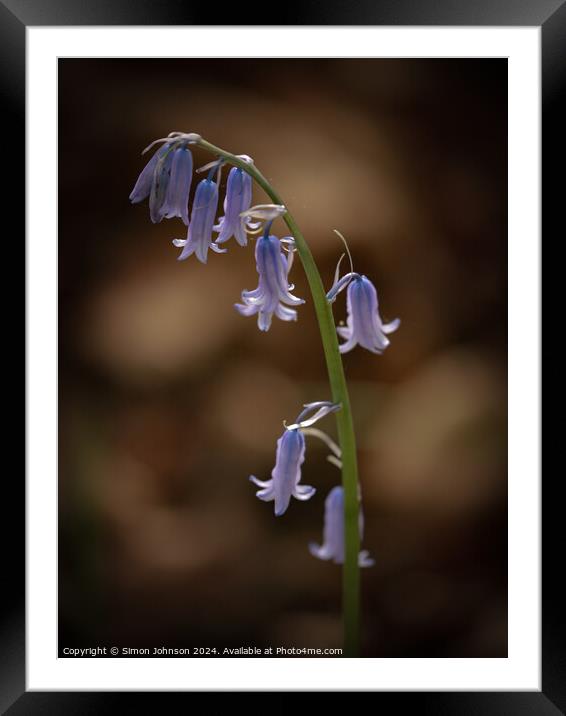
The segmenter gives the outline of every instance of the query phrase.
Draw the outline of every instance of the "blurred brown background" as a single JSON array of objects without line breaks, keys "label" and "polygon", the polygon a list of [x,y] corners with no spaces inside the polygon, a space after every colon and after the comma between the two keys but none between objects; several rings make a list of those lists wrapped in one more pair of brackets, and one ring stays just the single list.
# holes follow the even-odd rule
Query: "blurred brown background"
[{"label": "blurred brown background", "polygon": [[[376,559],[376,566],[363,572],[364,653],[369,656],[505,656],[507,648],[506,297],[506,185],[507,69],[505,60],[63,60],[59,62],[59,224],[60,646],[340,646],[340,568],[309,556],[308,541],[320,541],[324,498],[340,477],[320,443],[310,440],[302,480],[319,488],[311,502],[293,502],[283,518],[274,519],[271,505],[257,501],[247,475],[269,478],[283,419],[293,420],[303,402],[330,398],[313,308],[299,262],[291,272],[298,296],[308,298],[296,324],[275,321],[267,335],[232,309],[243,288],[256,288],[252,243],[244,250],[230,240],[228,255],[211,254],[207,267],[192,259],[180,263],[170,239],[186,235],[180,219],[150,224],[147,202],[131,207],[127,197],[146,160],[139,153],[149,142],[174,130],[192,131],[233,152],[250,154],[287,201],[308,239],[328,287],[342,246],[331,230],[338,227],[348,238],[357,270],[375,280],[384,319],[400,316],[403,323],[383,357],[358,349],[344,356],[357,430],[366,522],[365,546]],[[344,296],[334,305],[337,319],[345,318]],[[211,159],[195,150],[195,167]],[[334,435],[332,417],[319,426]],[[266,199],[254,189],[255,204]]]}]

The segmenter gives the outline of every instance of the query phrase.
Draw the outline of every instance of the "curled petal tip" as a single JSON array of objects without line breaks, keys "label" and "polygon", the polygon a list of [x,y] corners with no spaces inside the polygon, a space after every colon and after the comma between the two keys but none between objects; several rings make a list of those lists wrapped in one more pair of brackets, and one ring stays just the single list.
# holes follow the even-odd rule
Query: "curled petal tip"
[{"label": "curled petal tip", "polygon": [[314,496],[316,492],[316,488],[306,485],[297,485],[293,495],[297,500],[302,501],[306,501],[310,499]]},{"label": "curled petal tip", "polygon": [[384,333],[391,333],[395,331],[400,327],[401,323],[401,322],[400,318],[397,318],[382,326]]},{"label": "curled petal tip", "polygon": [[359,554],[359,566],[363,568],[367,568],[371,567],[375,565],[375,560],[369,556],[369,552],[366,550],[362,550]]},{"label": "curled petal tip", "polygon": [[222,248],[218,246],[216,242],[211,242],[210,247],[215,253],[223,254],[228,252],[228,248]]},{"label": "curled petal tip", "polygon": [[240,213],[240,217],[243,218],[259,219],[267,221],[272,221],[278,217],[286,213],[287,209],[284,205],[270,204],[262,204],[260,205],[256,205]]},{"label": "curled petal tip", "polygon": [[312,556],[323,561],[326,561],[330,558],[326,551],[324,546],[314,542],[310,542],[308,546],[309,551]]}]

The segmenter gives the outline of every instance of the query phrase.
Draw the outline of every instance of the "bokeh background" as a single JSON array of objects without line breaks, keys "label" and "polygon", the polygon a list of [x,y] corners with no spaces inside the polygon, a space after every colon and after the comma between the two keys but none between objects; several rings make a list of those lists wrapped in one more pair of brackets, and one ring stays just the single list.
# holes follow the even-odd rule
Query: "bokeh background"
[{"label": "bokeh background", "polygon": [[[59,63],[59,646],[341,646],[340,568],[311,558],[306,545],[321,538],[324,497],[340,478],[321,443],[310,440],[302,479],[319,490],[309,503],[293,502],[283,518],[274,519],[271,506],[256,499],[248,474],[268,479],[283,419],[293,420],[303,402],[330,398],[312,301],[301,308],[298,324],[275,321],[267,335],[232,309],[242,289],[256,287],[253,244],[242,250],[232,239],[228,255],[211,254],[207,267],[192,259],[180,263],[170,239],[185,236],[181,220],[151,224],[147,204],[131,206],[127,197],[145,161],[139,152],[151,141],[174,130],[194,131],[232,152],[249,154],[282,194],[306,235],[328,287],[342,248],[332,229],[339,228],[348,238],[357,269],[375,280],[384,318],[402,317],[402,325],[383,357],[358,349],[345,356],[357,432],[366,524],[364,545],[376,559],[376,566],[363,572],[363,646],[365,656],[499,657],[507,654],[507,437],[506,433],[507,267],[506,187],[507,71],[505,60],[60,59]],[[299,261],[292,274],[298,296],[310,298]],[[335,304],[336,319],[345,318],[345,298]],[[335,435],[332,416],[319,426]],[[196,167],[211,157],[195,150]],[[266,201],[258,189],[254,203]]]}]

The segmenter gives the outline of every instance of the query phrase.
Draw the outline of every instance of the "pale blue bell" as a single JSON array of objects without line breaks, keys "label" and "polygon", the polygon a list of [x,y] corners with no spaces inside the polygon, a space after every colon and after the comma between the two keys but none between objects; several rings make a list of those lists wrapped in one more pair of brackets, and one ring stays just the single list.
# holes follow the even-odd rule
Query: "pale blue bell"
[{"label": "pale blue bell", "polygon": [[286,306],[297,306],[303,304],[304,300],[291,295],[292,286],[289,285],[288,274],[292,264],[291,253],[285,256],[280,240],[275,235],[269,235],[270,221],[263,236],[257,240],[255,249],[256,267],[259,277],[258,288],[252,291],[243,290],[241,297],[243,304],[234,304],[240,315],[247,316],[258,315],[258,326],[261,331],[269,331],[274,313],[280,319],[286,321],[297,320],[297,310]]},{"label": "pale blue bell", "polygon": [[287,510],[292,496],[297,500],[304,501],[310,499],[315,493],[315,487],[300,484],[301,476],[301,467],[304,462],[306,445],[302,430],[311,426],[328,415],[340,409],[340,404],[336,404],[330,401],[317,401],[304,405],[294,424],[287,426],[277,442],[275,466],[272,471],[270,481],[260,481],[253,475],[248,479],[262,489],[256,492],[256,496],[263,501],[274,501],[274,509],[276,517],[281,515]]},{"label": "pale blue bell", "polygon": [[250,218],[239,216],[250,208],[252,197],[252,177],[239,167],[233,167],[229,172],[224,203],[224,216],[220,218],[218,223],[214,228],[219,234],[216,240],[217,245],[227,241],[233,236],[242,247],[247,245],[246,227],[250,222]]},{"label": "pale blue bell", "polygon": [[[336,486],[329,493],[325,501],[323,536],[323,545],[313,543],[309,544],[309,550],[312,555],[322,560],[331,560],[337,564],[343,564],[345,552],[344,521],[344,489],[340,486]],[[374,565],[374,560],[370,558],[367,549],[359,552],[359,567],[369,567]],[[361,539],[363,535],[363,517],[360,509],[359,530]]]},{"label": "pale blue bell", "polygon": [[177,260],[184,260],[194,253],[199,261],[203,263],[207,262],[209,247],[219,253],[224,251],[216,246],[212,240],[212,233],[218,202],[218,185],[210,177],[199,182],[195,193],[186,240],[175,240],[173,244],[184,247]]},{"label": "pale blue bell", "polygon": [[153,155],[142,170],[130,195],[129,198],[132,203],[139,203],[149,196],[153,184],[155,171],[158,161],[170,150],[171,144],[163,144]]},{"label": "pale blue bell", "polygon": [[337,281],[327,294],[327,300],[332,303],[339,292],[347,286],[347,319],[346,326],[337,326],[337,333],[346,341],[339,346],[340,353],[345,353],[351,350],[358,344],[364,348],[380,355],[390,343],[387,335],[398,329],[401,320],[397,319],[385,324],[379,314],[377,293],[374,284],[365,276],[350,272]]},{"label": "pale blue bell", "polygon": [[189,221],[188,208],[190,188],[191,188],[193,168],[193,160],[191,151],[185,146],[180,146],[172,151],[171,171],[165,198],[161,211],[164,217],[169,218],[180,217],[183,221],[188,227]]},{"label": "pale blue bell", "polygon": [[150,217],[153,223],[158,223],[164,218],[180,217],[188,226],[188,205],[190,188],[192,179],[193,163],[192,155],[186,144],[179,144],[178,140],[166,142],[155,152],[140,174],[136,183],[129,197],[132,203],[139,203],[149,196]]},{"label": "pale blue bell", "polygon": [[299,429],[290,430],[286,429],[277,442],[276,462],[271,474],[272,478],[267,481],[260,481],[254,476],[250,476],[250,480],[262,489],[255,493],[258,498],[264,501],[274,501],[274,510],[276,517],[281,515],[287,510],[292,496],[297,500],[304,501],[310,499],[315,493],[315,487],[299,484],[301,477],[301,469],[305,456],[305,439]]}]

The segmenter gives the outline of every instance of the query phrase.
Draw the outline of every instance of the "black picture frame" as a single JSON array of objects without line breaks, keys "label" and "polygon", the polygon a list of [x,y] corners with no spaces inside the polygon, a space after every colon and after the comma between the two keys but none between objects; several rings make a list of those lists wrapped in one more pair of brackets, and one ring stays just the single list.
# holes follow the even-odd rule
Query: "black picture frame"
[{"label": "black picture frame", "polygon": [[[562,0],[539,0],[529,3],[517,0],[399,0],[394,3],[365,0],[353,3],[303,1],[299,9],[286,5],[271,17],[252,11],[248,23],[237,5],[223,15],[223,25],[348,25],[541,26],[542,43],[542,113],[543,227],[548,231],[558,225],[558,212],[562,210],[564,182],[553,179],[563,175],[560,151],[562,129],[566,124],[560,101],[566,86],[566,3]],[[0,45],[3,57],[0,67],[4,131],[4,205],[21,226],[21,238],[14,232],[4,240],[21,245],[25,231],[24,179],[26,26],[94,25],[209,25],[208,20],[218,19],[218,9],[183,0],[156,3],[151,0],[81,0],[0,0]],[[563,507],[556,493],[560,479],[546,483],[543,490],[542,659],[542,690],[538,692],[453,692],[373,693],[378,709],[394,698],[395,704],[433,714],[536,714],[541,716],[566,712],[566,653],[560,591],[561,571],[558,558],[562,521],[559,517]],[[3,592],[6,606],[0,624],[0,711],[11,715],[59,713],[71,714],[104,713],[114,709],[127,712],[135,693],[27,692],[25,686],[25,535],[23,519],[25,496],[24,480],[15,473],[4,484],[4,525],[7,529],[5,540]],[[156,704],[164,712],[171,697],[192,698],[190,693],[174,694],[168,693],[143,693],[144,705]]]}]

